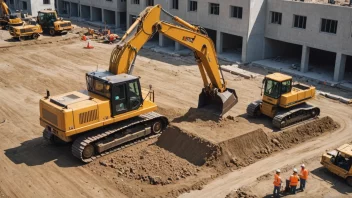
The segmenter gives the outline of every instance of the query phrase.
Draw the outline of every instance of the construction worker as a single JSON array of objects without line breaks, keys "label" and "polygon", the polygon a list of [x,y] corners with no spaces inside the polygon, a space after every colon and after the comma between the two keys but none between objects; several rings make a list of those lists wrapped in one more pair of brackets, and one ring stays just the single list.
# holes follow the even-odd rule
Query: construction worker
[{"label": "construction worker", "polygon": [[299,175],[300,179],[300,190],[303,191],[304,191],[306,185],[307,177],[308,179],[308,174],[309,174],[307,169],[306,169],[304,164],[301,165],[301,170]]},{"label": "construction worker", "polygon": [[274,176],[274,183],[273,181],[274,186],[273,197],[276,198],[280,196],[279,194],[280,192],[282,180],[281,181],[280,172],[281,172],[279,168],[278,170],[277,168],[276,173]]},{"label": "construction worker", "polygon": [[291,194],[296,194],[296,190],[298,183],[299,179],[298,172],[296,168],[293,169],[293,174],[291,175],[289,181],[290,179],[290,188]]}]

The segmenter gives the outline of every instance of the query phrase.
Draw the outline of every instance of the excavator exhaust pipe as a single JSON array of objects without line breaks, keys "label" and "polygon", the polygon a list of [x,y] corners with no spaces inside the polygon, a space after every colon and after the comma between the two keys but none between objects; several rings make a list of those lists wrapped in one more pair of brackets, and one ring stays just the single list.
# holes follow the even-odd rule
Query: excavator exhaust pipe
[{"label": "excavator exhaust pipe", "polygon": [[216,114],[220,116],[222,116],[229,111],[232,107],[236,105],[238,101],[238,98],[235,90],[227,88],[225,92],[220,93],[219,91],[216,95],[209,94],[203,87],[203,89],[199,96],[198,108],[204,108],[208,109],[212,111]]}]

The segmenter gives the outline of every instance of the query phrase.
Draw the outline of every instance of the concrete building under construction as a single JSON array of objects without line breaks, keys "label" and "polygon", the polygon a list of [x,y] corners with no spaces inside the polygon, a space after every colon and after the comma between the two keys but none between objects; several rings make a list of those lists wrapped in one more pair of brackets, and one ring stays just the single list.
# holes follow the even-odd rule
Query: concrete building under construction
[{"label": "concrete building under construction", "polygon": [[72,17],[79,17],[93,22],[104,23],[111,26],[120,27],[126,25],[126,0],[57,0],[57,4],[56,6],[58,11],[60,15]]},{"label": "concrete building under construction", "polygon": [[42,10],[43,9],[54,9],[55,5],[55,4],[54,0],[5,0],[6,4],[12,9],[15,10],[21,10],[22,13],[27,14],[34,16],[37,16],[38,11]]},{"label": "concrete building under construction", "polygon": [[[334,81],[340,81],[351,75],[345,75],[346,72],[352,73],[352,18],[349,0],[330,1],[326,0],[304,0],[299,1],[283,0],[224,0],[220,1],[208,0],[126,0],[58,0],[57,6],[59,13],[82,18],[92,21],[114,24],[118,27],[125,24],[129,26],[134,21],[136,16],[147,6],[159,4],[171,13],[180,17],[185,20],[203,27],[207,30],[208,35],[213,39],[218,53],[236,57],[243,62],[250,62],[267,59],[279,59],[288,66],[295,65],[297,72],[327,72],[327,80]],[[176,52],[184,47],[159,34],[152,39],[163,47],[175,46]],[[165,15],[161,18],[171,21]]]}]

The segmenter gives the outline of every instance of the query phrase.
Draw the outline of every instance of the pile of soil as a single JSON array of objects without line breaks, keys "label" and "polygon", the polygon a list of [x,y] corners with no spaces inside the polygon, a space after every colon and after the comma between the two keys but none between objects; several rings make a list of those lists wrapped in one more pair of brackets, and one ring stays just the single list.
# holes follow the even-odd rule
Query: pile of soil
[{"label": "pile of soil", "polygon": [[248,165],[268,155],[272,152],[269,139],[265,132],[261,128],[251,132],[231,139],[220,143],[219,145],[221,148],[222,154],[222,158],[224,159],[226,167],[232,166],[227,162],[228,160],[237,167],[243,167]]},{"label": "pile of soil", "polygon": [[289,148],[296,144],[303,142],[311,138],[319,136],[323,134],[324,133],[333,131],[341,127],[340,126],[340,125],[331,118],[329,117],[324,117],[322,118],[308,123],[282,132],[282,133],[275,134],[271,134],[270,138],[272,143],[273,143],[276,150],[280,150]]},{"label": "pile of soil", "polygon": [[189,133],[182,130],[175,126],[170,126],[159,138],[156,144],[160,147],[165,149],[184,159],[197,166],[201,166],[207,162],[217,158],[220,154],[220,147],[208,141]]},{"label": "pile of soil", "polygon": [[249,189],[247,188],[249,187],[242,187],[244,188],[240,188],[235,191],[232,192],[225,196],[227,197],[224,198],[258,198],[258,196],[253,194],[254,193],[251,193]]},{"label": "pile of soil", "polygon": [[123,152],[119,152],[112,156],[111,157],[100,160],[99,163],[102,166],[108,167],[116,170],[116,176],[136,180],[154,185],[165,185],[170,184],[193,175],[196,175],[200,170],[198,167],[190,163],[184,159],[178,157],[174,154],[167,151],[159,147],[154,144],[153,144],[141,149],[134,149],[126,150]]}]

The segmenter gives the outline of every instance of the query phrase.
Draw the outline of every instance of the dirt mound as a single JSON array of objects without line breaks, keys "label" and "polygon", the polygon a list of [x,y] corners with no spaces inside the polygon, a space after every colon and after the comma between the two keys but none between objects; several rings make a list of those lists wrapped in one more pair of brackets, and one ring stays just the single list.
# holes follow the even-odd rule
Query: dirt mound
[{"label": "dirt mound", "polygon": [[271,134],[271,142],[275,145],[273,146],[279,149],[283,149],[288,148],[298,143],[303,142],[310,138],[322,135],[324,133],[333,131],[339,128],[340,126],[339,124],[335,122],[332,118],[328,117],[323,117],[323,118],[313,121],[303,125],[301,125],[295,128],[286,130],[281,133],[275,134]]},{"label": "dirt mound", "polygon": [[273,151],[270,147],[270,141],[267,136],[265,132],[261,129],[256,130],[251,132],[234,138],[220,143],[220,145],[223,156],[222,156],[225,160],[229,158],[231,163],[238,167],[246,166],[265,156],[269,155]]},{"label": "dirt mound", "polygon": [[182,130],[175,126],[170,126],[159,138],[156,144],[161,147],[190,162],[195,165],[201,166],[207,162],[217,158],[218,155],[220,155],[220,151],[219,147],[214,144],[199,137],[193,135]]},{"label": "dirt mound", "polygon": [[225,196],[227,197],[224,198],[258,198],[258,196],[253,194],[254,193],[251,193],[249,189],[247,188],[249,187],[243,187],[245,188],[240,188],[235,191],[232,192]]},{"label": "dirt mound", "polygon": [[136,180],[154,185],[158,185],[159,184],[164,185],[173,183],[178,180],[197,174],[200,170],[198,167],[192,164],[185,160],[178,157],[174,154],[167,151],[153,144],[140,149],[135,149],[127,150],[123,152],[119,152],[115,155],[111,157],[103,159],[99,161],[99,165],[114,169],[116,170],[116,176]]}]

